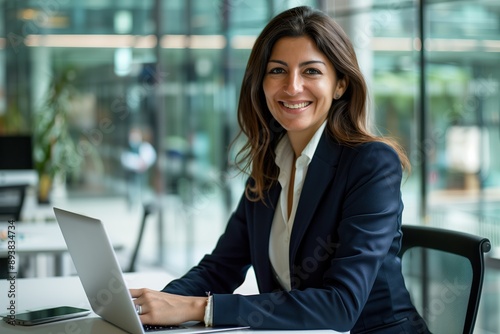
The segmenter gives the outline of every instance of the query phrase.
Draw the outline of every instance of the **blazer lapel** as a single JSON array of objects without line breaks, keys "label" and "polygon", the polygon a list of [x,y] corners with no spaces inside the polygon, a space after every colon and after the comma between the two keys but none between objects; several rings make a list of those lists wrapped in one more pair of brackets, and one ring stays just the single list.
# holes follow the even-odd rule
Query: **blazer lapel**
[{"label": "blazer lapel", "polygon": [[300,197],[293,227],[290,243],[290,268],[293,268],[294,259],[299,245],[305,232],[311,221],[312,217],[316,210],[327,187],[334,176],[342,148],[327,135],[327,130],[325,130],[319,143],[309,166]]}]

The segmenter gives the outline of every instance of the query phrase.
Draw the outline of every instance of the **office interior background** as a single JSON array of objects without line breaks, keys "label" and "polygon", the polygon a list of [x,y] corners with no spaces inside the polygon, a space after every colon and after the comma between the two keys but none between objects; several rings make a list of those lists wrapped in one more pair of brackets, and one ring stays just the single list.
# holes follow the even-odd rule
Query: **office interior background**
[{"label": "office interior background", "polygon": [[[37,184],[29,189],[23,210],[23,220],[54,220],[48,206],[59,205],[102,218],[112,238],[124,243],[119,257],[127,264],[136,240],[145,205],[152,205],[138,257],[138,268],[165,270],[180,275],[214,246],[242,192],[245,178],[234,166],[234,157],[242,140],[234,140],[238,132],[236,109],[240,84],[253,41],[270,18],[285,9],[299,5],[308,5],[324,10],[341,24],[352,40],[370,91],[370,116],[374,131],[396,138],[406,150],[412,163],[412,172],[406,176],[402,189],[405,205],[404,224],[426,224],[464,231],[488,237],[495,248],[500,244],[500,2],[496,0],[311,0],[307,1],[291,0],[0,0],[0,136],[28,135],[33,138],[33,156],[38,178]],[[487,266],[477,329],[481,333],[500,333],[500,271],[494,266]],[[131,150],[129,137],[134,132],[154,148],[150,164],[137,171],[127,164],[126,157]],[[44,270],[44,259],[38,259],[38,269],[30,272],[36,276],[50,275],[50,270]],[[43,198],[39,189],[48,178],[50,186],[49,198]],[[48,167],[44,164],[48,147],[54,160]],[[2,161],[15,157],[1,156]]]}]

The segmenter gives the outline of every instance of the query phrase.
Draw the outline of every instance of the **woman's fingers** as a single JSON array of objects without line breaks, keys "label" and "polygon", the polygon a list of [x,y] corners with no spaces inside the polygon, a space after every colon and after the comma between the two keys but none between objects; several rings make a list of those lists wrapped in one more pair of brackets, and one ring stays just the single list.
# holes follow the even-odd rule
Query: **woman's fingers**
[{"label": "woman's fingers", "polygon": [[135,298],[140,295],[140,291],[143,289],[129,289],[129,293],[131,294],[132,298]]},{"label": "woman's fingers", "polygon": [[141,311],[139,315],[141,322],[145,324],[156,325],[177,325],[187,321],[203,321],[204,306],[206,298],[200,297],[192,297],[175,295],[148,289],[129,289],[130,293],[134,301],[134,305],[141,305],[136,307]]}]

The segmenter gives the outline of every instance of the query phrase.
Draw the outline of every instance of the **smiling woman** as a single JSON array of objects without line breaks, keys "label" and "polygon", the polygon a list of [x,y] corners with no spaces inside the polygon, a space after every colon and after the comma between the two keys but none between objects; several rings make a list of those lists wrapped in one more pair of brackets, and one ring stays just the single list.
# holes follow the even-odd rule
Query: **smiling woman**
[{"label": "smiling woman", "polygon": [[[366,123],[366,85],[358,66],[353,47],[340,27],[327,15],[307,7],[298,7],[286,11],[271,20],[256,40],[243,78],[238,111],[239,123],[247,141],[241,153],[250,175],[245,192],[212,253],[204,257],[201,262],[182,277],[169,283],[161,292],[144,289],[130,290],[135,302],[142,308],[141,321],[155,324],[173,324],[190,320],[204,321],[207,326],[241,325],[262,329],[332,329],[339,332],[385,334],[413,333],[428,334],[426,324],[412,305],[402,274],[398,255],[401,243],[401,219],[403,207],[400,190],[403,166],[407,164],[406,157],[396,144],[368,133]],[[246,296],[234,294],[234,290],[241,285],[250,266],[254,268],[260,294]]]},{"label": "smiling woman", "polygon": [[[266,85],[274,78],[285,78],[290,81],[286,87],[282,85],[279,89],[287,95],[285,103],[297,104],[297,90],[308,89],[306,83],[321,81],[321,89],[329,90],[322,85],[331,85],[328,95],[323,94],[314,109],[329,108],[327,130],[339,142],[349,146],[376,141],[386,143],[396,151],[403,168],[410,170],[410,162],[399,144],[386,138],[375,136],[368,131],[366,102],[367,98],[367,89],[364,77],[360,70],[352,43],[339,25],[326,15],[318,11],[308,13],[307,22],[300,22],[304,17],[301,11],[304,6],[281,13],[265,27],[253,46],[242,83],[238,108],[238,118],[241,130],[248,140],[239,155],[239,165],[252,176],[254,183],[247,186],[247,195],[253,194],[256,200],[263,200],[263,191],[268,189],[276,182],[279,171],[274,161],[274,148],[287,129],[272,113],[276,109],[269,106],[269,93],[265,91]],[[295,75],[289,66],[301,67],[302,76]],[[312,132],[299,141],[307,143],[311,137]],[[297,62],[289,65],[286,59]],[[277,59],[278,54],[285,59]]]}]

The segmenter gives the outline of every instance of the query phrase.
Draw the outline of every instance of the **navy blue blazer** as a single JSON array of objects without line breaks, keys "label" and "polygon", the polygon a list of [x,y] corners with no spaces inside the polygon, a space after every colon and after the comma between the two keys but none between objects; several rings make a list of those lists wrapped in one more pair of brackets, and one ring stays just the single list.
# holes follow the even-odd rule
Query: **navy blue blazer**
[{"label": "navy blue blazer", "polygon": [[[279,183],[269,190],[266,203],[250,201],[243,196],[212,253],[204,257],[201,262],[182,277],[169,283],[162,291],[181,295],[204,296],[208,290],[213,294],[213,324],[218,325],[245,325],[254,328],[277,329],[330,329],[355,333],[427,333],[426,326],[412,305],[402,277],[400,260],[397,256],[401,242],[401,218],[403,207],[400,188],[402,176],[401,164],[395,151],[386,144],[378,142],[349,147],[337,144],[325,131],[310,163],[297,209],[290,242],[290,266],[292,291],[284,291],[275,279],[269,258],[269,239],[275,208],[281,189]],[[249,266],[253,266],[260,294],[251,296],[231,294],[244,280]]]}]

